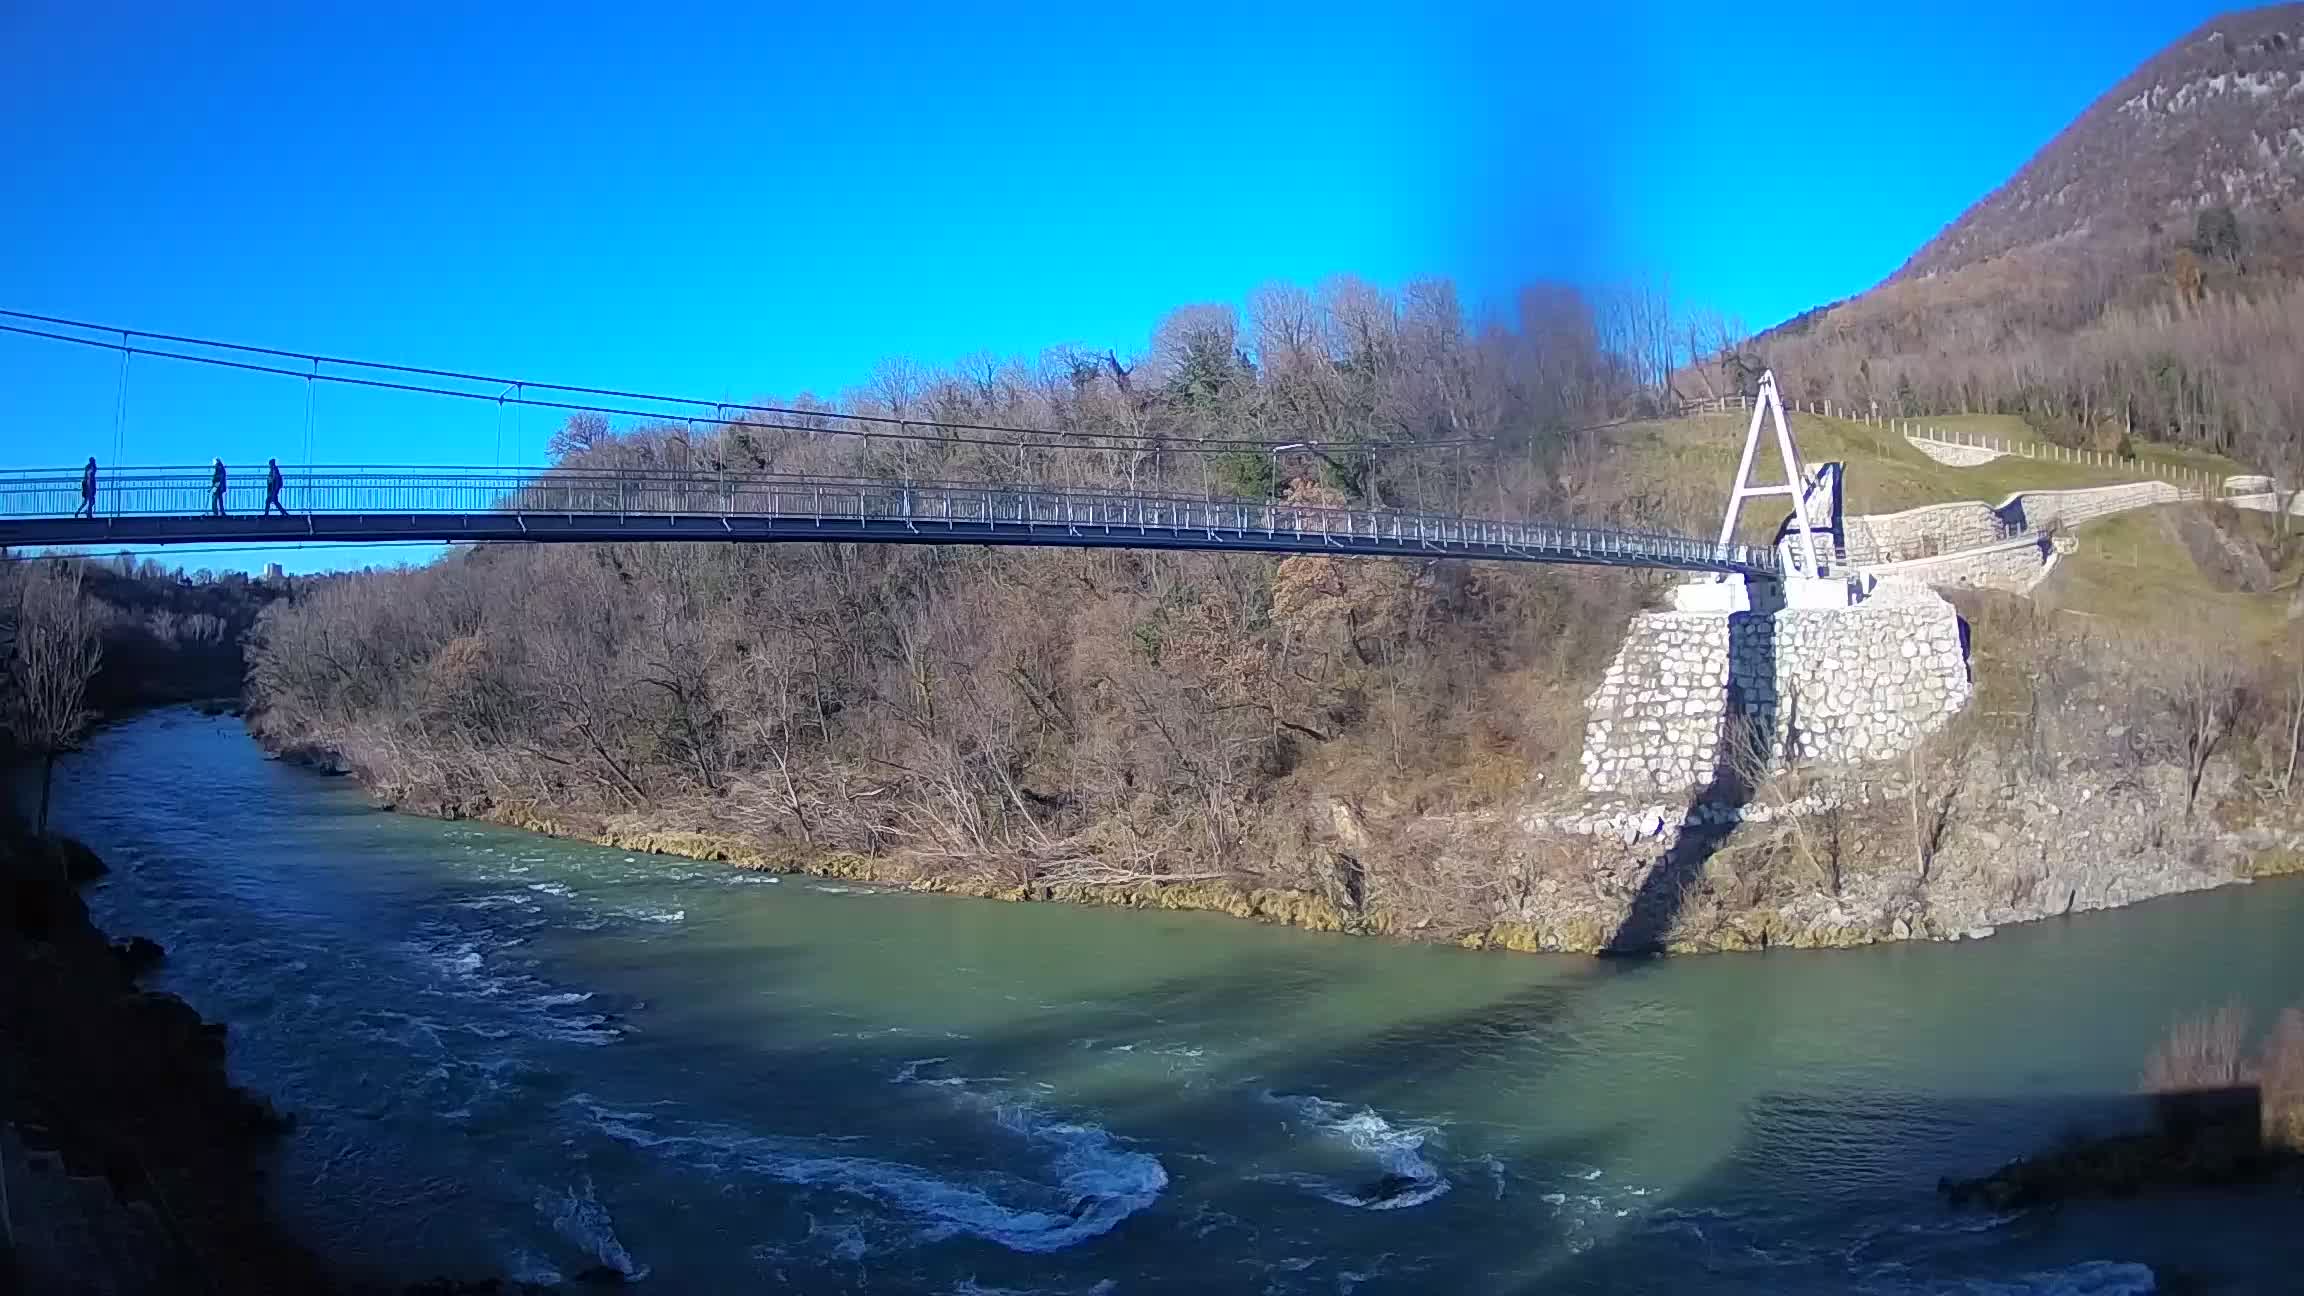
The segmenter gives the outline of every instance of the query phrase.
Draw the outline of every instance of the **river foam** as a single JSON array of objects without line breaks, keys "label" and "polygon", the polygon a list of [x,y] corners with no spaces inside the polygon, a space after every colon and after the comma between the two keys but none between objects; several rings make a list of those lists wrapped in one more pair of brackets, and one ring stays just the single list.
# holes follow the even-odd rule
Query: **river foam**
[{"label": "river foam", "polygon": [[1334,1203],[1369,1210],[1397,1210],[1423,1205],[1448,1192],[1453,1186],[1444,1171],[1424,1153],[1427,1143],[1440,1133],[1435,1125],[1396,1125],[1367,1106],[1357,1107],[1311,1095],[1282,1095],[1267,1093],[1262,1098],[1290,1110],[1305,1124],[1365,1155],[1385,1172],[1377,1184],[1346,1185],[1312,1175],[1283,1175],[1266,1177],[1297,1184]]},{"label": "river foam", "polygon": [[556,1194],[541,1191],[536,1198],[536,1208],[557,1236],[592,1259],[632,1282],[646,1277],[650,1270],[636,1261],[615,1232],[613,1219],[597,1197],[592,1179],[588,1175]]},{"label": "river foam", "polygon": [[904,1226],[889,1241],[920,1245],[967,1234],[1025,1254],[1065,1250],[1109,1231],[1159,1198],[1169,1179],[1157,1157],[1125,1147],[1102,1126],[1065,1120],[1031,1102],[962,1092],[959,1097],[1022,1147],[1004,1170],[933,1168],[881,1157],[837,1154],[820,1141],[761,1135],[716,1124],[665,1119],[654,1113],[613,1109],[579,1096],[574,1100],[606,1135],[714,1177],[751,1176],[874,1202],[894,1212]]},{"label": "river foam", "polygon": [[[1616,966],[1531,956],[1509,961],[1289,934],[1208,919],[977,904],[678,863],[371,811],[352,788],[261,761],[242,736],[158,717],[104,727],[60,786],[59,819],[115,865],[87,901],[108,929],[153,935],[170,951],[158,983],[230,1027],[233,1075],[300,1116],[276,1181],[283,1207],[350,1268],[386,1276],[492,1272],[549,1283],[602,1263],[678,1291],[976,1291],[1078,1296],[1098,1282],[1306,1296],[1429,1290],[1689,1291],[1800,1296],[2148,1296],[2177,1272],[2217,1272],[2236,1290],[2280,1290],[2303,1265],[2279,1200],[2093,1202],[2009,1217],[1947,1211],[1931,1190],[1935,1174],[1989,1167],[2047,1138],[2099,1088],[2127,1103],[2137,1044],[2164,1029],[2163,1006],[2293,997],[2304,883],[2267,884],[2011,934],[1988,944]],[[2236,957],[2192,960],[2203,929]],[[2074,996],[2106,998],[2122,1011],[2072,1014]],[[609,1095],[608,1128],[571,1095]]]},{"label": "river foam", "polygon": [[506,958],[543,919],[532,919],[526,923],[472,931],[454,923],[430,922],[400,948],[430,976],[423,992],[502,1012],[497,1031],[463,1013],[457,1027],[488,1038],[506,1029],[537,1040],[600,1046],[614,1042],[623,1032],[602,1014],[567,1011],[593,997],[591,992],[553,986],[533,974],[526,966]]}]

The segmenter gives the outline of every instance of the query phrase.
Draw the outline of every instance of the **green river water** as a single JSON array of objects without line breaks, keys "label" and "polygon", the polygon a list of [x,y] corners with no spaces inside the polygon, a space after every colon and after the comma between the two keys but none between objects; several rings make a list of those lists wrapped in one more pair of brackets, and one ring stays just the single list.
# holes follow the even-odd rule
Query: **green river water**
[{"label": "green river water", "polygon": [[59,773],[59,826],[87,839],[116,870],[91,896],[101,924],[169,947],[160,983],[231,1026],[234,1074],[300,1117],[279,1171],[279,1205],[291,1224],[351,1270],[387,1277],[496,1273],[547,1281],[605,1263],[658,1292],[1209,1293],[2133,1293],[2167,1291],[2304,1291],[2304,1203],[2271,1196],[2196,1196],[1999,1216],[1946,1210],[1933,1193],[1938,1175],[1980,1173],[2072,1126],[2135,1120],[2139,1064],[2171,1019],[2238,999],[2264,1015],[2304,993],[2304,886],[2260,884],[2015,930],[1981,942],[1624,963],[1425,948],[1250,925],[1219,917],[1009,904],[883,892],[380,813],[351,784],[265,760],[234,720],[172,709],[105,730]]}]

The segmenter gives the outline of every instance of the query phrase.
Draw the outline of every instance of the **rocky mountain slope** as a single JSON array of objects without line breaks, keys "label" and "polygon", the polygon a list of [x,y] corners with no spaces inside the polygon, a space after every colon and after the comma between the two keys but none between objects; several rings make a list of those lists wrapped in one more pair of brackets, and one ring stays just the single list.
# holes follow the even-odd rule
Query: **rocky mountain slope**
[{"label": "rocky mountain slope", "polygon": [[2149,60],[2102,96],[2003,186],[1982,200],[1913,256],[1891,281],[1941,275],[2014,250],[2063,240],[2149,232],[2154,225],[2191,234],[2199,212],[2221,206],[2244,212],[2276,213],[2304,186],[2304,3],[2235,12],[2205,24]]},{"label": "rocky mountain slope", "polygon": [[1746,389],[1771,369],[1795,397],[1908,417],[1975,413],[2019,416],[2056,441],[2106,451],[2138,438],[2209,450],[2275,473],[2304,477],[2304,366],[2293,363],[2304,328],[2304,3],[2235,12],[2194,30],[2120,80],[2008,180],[1919,249],[1896,274],[1858,296],[1807,311],[1744,342],[1725,331],[1709,351],[1700,388]]}]

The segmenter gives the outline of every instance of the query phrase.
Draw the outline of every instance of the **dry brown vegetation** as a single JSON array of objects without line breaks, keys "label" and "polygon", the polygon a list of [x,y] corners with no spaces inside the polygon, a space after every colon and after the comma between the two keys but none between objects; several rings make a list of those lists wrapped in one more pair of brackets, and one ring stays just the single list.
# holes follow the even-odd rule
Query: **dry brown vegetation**
[{"label": "dry brown vegetation", "polygon": [[67,562],[42,562],[14,574],[7,584],[8,604],[0,618],[5,644],[5,726],[14,741],[41,762],[41,791],[34,824],[37,831],[46,830],[56,759],[76,745],[90,720],[86,693],[101,659],[98,608],[83,593],[80,566]]},{"label": "dry brown vegetation", "polygon": [[2190,1095],[2254,1091],[2264,1145],[2293,1152],[2304,1152],[2304,1006],[2293,1006],[2282,1012],[2267,1035],[2251,1050],[2249,1015],[2235,1003],[2212,1014],[2176,1024],[2149,1058],[2140,1080],[2140,1089],[2161,1101],[2166,1118],[2182,1122]]},{"label": "dry brown vegetation", "polygon": [[2292,632],[2265,638],[2254,624],[2192,608],[2193,621],[2132,623],[2100,617],[2067,615],[2052,602],[1968,590],[1952,595],[1970,629],[1976,696],[1971,708],[1978,734],[2044,776],[2079,767],[2139,776],[2155,766],[2178,773],[2186,802],[2200,802],[2212,772],[2223,772],[2217,799],[2280,801],[2290,796],[2304,709],[2304,643]]},{"label": "dry brown vegetation", "polygon": [[2290,1193],[2304,1164],[2304,1008],[2290,1007],[2253,1051],[2247,1012],[2235,1004],[2209,1015],[2177,1023],[2148,1058],[2138,1088],[2153,1101],[2151,1129],[2094,1136],[2076,1129],[2040,1155],[2020,1158],[1981,1178],[1938,1182],[1952,1204],[2008,1210],[2094,1197],[2129,1197],[2159,1189],[2227,1188],[2287,1181]]},{"label": "dry brown vegetation", "polygon": [[[395,804],[602,835],[681,833],[679,850],[763,842],[777,858],[862,856],[902,865],[870,873],[1013,891],[1223,884],[1317,898],[1333,920],[1444,934],[1479,932],[1564,876],[1591,893],[1590,862],[1466,822],[1572,786],[1589,689],[1649,591],[1637,574],[1446,562],[878,546],[480,546],[425,568],[323,581],[265,616],[250,654],[258,727],[275,745],[335,753]],[[1071,432],[1091,448],[864,442],[804,426],[566,426],[556,445],[562,464],[954,478],[991,477],[1182,492],[1283,490],[1302,499],[1538,511],[1684,529],[1711,508],[1692,473],[1651,473],[1627,450],[1657,425],[1588,429],[1661,404],[1668,366],[1637,353],[1683,327],[1638,293],[1598,307],[1562,292],[1531,293],[1513,326],[1467,327],[1443,285],[1418,285],[1397,299],[1348,283],[1259,294],[1245,325],[1218,307],[1179,311],[1140,360],[1059,352],[1036,364],[979,362],[945,374],[891,364],[869,388],[817,409]],[[2018,599],[1972,600],[1982,716],[1905,764],[1891,822],[1840,810],[1744,831],[1691,886],[1681,934],[1808,894],[1867,894],[1892,875],[1920,913],[1955,822],[2002,795],[1971,776],[1963,742],[2000,744],[2042,788],[2078,767],[2220,806],[2290,763],[2304,680],[2254,648],[2219,659],[2170,652],[2159,627],[2127,634]],[[1303,435],[1327,440],[1325,457],[1288,459],[1201,452],[1209,439]],[[1762,803],[1793,803],[1804,777],[1754,781]],[[2017,906],[2035,883],[1996,875],[1986,884]],[[2230,628],[2198,616],[2185,633],[2207,643]]]},{"label": "dry brown vegetation", "polygon": [[148,562],[139,567],[124,556],[106,563],[55,557],[19,559],[0,554],[0,757],[19,751],[41,761],[42,781],[35,826],[45,827],[55,759],[75,747],[98,714],[162,702],[231,696],[239,691],[242,672],[240,638],[273,592],[240,576],[219,580],[204,572],[198,581]]},{"label": "dry brown vegetation", "polygon": [[[900,852],[939,870],[1041,884],[1244,878],[1400,905],[1460,882],[1427,878],[1352,822],[1354,803],[1408,810],[1492,805],[1526,789],[1533,772],[1574,769],[1583,713],[1572,682],[1595,677],[1645,592],[1637,575],[1447,562],[883,546],[602,545],[478,548],[417,571],[347,577],[318,585],[261,622],[250,681],[268,735],[336,750],[389,798],[455,813],[653,814],[681,827],[867,855]],[[1180,491],[1270,489],[1268,456],[1196,454],[1207,437],[1288,437],[1334,442],[1329,461],[1282,461],[1293,495],[1409,506],[1579,510],[1600,443],[1572,428],[1656,406],[1666,374],[1659,303],[1633,295],[1599,308],[1561,291],[1531,292],[1512,327],[1468,328],[1444,284],[1415,285],[1396,300],[1349,280],[1316,295],[1284,288],[1258,294],[1245,327],[1219,307],[1177,312],[1137,363],[1061,352],[1036,365],[982,362],[941,374],[897,364],[840,405],[846,411],[1155,439],[1089,450],[872,443],[740,422],[703,430],[572,422],[557,443],[562,462],[952,478],[1001,477]],[[1482,440],[1427,456],[1416,445]]]},{"label": "dry brown vegetation", "polygon": [[2133,285],[2158,283],[2147,262],[2119,280],[2138,301],[2093,300],[2074,307],[2055,322],[2030,319],[1997,296],[1949,313],[1927,299],[1940,285],[1894,285],[1830,312],[1807,329],[1750,343],[1755,365],[1770,365],[1799,393],[1902,415],[1989,413],[2020,415],[2055,439],[2105,450],[2127,450],[2133,437],[2207,449],[2294,481],[2304,468],[2295,431],[2304,415],[2304,289],[2281,277],[2235,283],[2197,295],[2172,284],[2139,294]]}]

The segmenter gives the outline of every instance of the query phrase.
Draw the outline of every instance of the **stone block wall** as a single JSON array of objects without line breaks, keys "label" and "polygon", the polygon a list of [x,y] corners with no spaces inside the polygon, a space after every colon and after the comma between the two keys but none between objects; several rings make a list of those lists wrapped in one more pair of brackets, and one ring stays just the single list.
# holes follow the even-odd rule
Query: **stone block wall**
[{"label": "stone block wall", "polygon": [[2055,525],[2071,526],[2113,513],[2180,501],[2188,497],[2182,489],[2168,482],[2150,481],[2103,487],[2062,490],[2027,491],[2011,497],[1997,512],[2020,531],[2032,531]]},{"label": "stone block wall", "polygon": [[1952,606],[1925,586],[1881,582],[1870,599],[1846,609],[1718,614],[1651,611],[1634,618],[1621,649],[1589,703],[1581,783],[1591,792],[1645,794],[1693,789],[1714,783],[1739,747],[1778,769],[1789,756],[1811,763],[1851,764],[1900,756],[1967,703],[1971,691],[1959,620]]},{"label": "stone block wall", "polygon": [[1896,513],[1850,516],[1843,526],[1848,559],[1862,566],[1895,563],[1998,544],[2019,535],[2058,525],[2071,526],[2109,514],[2187,499],[2183,490],[2168,482],[2148,481],[2102,487],[2018,492],[1996,507],[1977,500],[1924,506]]},{"label": "stone block wall", "polygon": [[1880,579],[1913,582],[1941,588],[1945,586],[1994,589],[2017,593],[2028,593],[2047,574],[2055,549],[2047,537],[2034,534],[1988,546],[1937,556],[1863,567],[1865,573]]},{"label": "stone block wall", "polygon": [[1982,501],[1962,501],[1921,507],[1892,514],[1850,516],[1844,524],[1844,540],[1850,558],[1858,562],[1898,560],[1990,544],[2007,538],[2007,530],[1999,513]]}]

